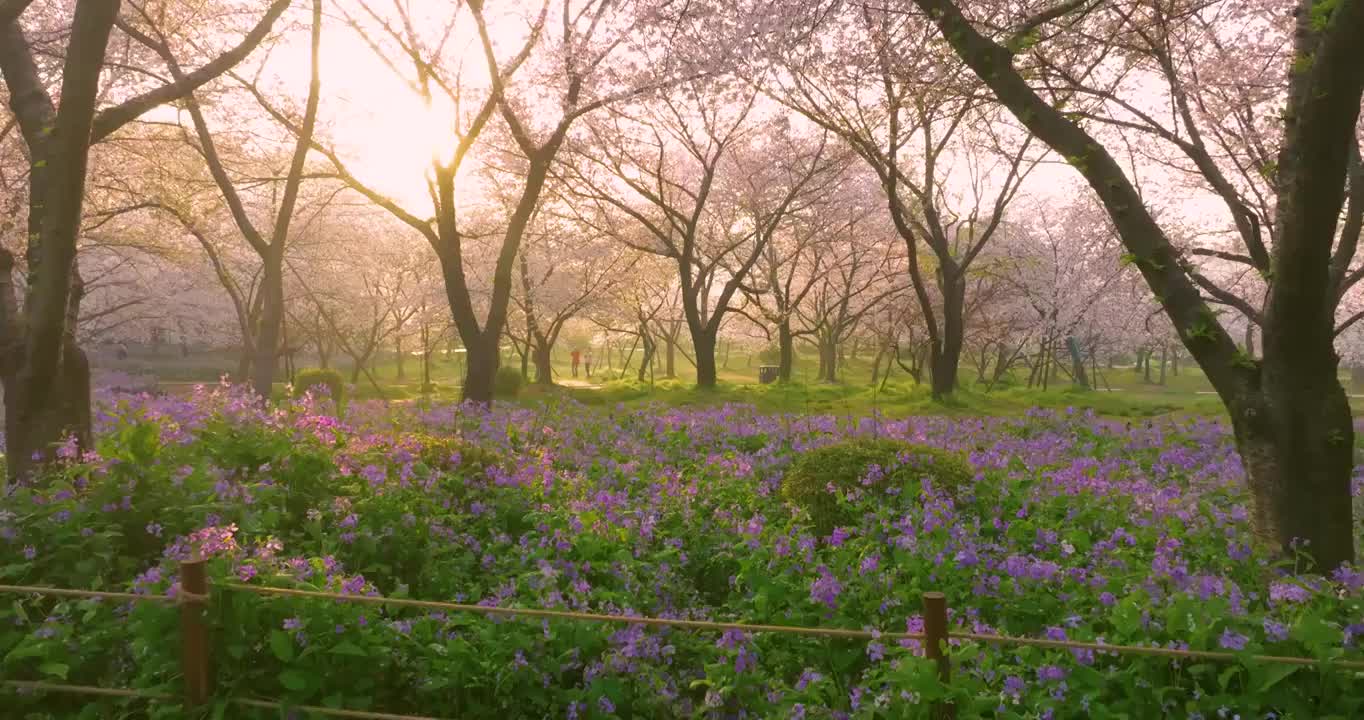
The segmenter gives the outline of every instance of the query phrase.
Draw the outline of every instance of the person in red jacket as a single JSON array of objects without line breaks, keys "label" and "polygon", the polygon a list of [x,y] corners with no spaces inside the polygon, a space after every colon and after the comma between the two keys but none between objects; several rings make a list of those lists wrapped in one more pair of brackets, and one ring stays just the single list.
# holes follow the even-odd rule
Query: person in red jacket
[{"label": "person in red jacket", "polygon": [[579,350],[575,349],[571,351],[572,376],[576,378],[578,375],[579,366],[581,357]]}]

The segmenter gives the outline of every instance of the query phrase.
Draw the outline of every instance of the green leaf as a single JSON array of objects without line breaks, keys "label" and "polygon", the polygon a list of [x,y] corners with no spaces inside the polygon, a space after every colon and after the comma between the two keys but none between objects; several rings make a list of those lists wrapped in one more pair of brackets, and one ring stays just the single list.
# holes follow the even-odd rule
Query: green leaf
[{"label": "green leaf", "polygon": [[70,667],[66,664],[53,662],[44,663],[39,666],[39,671],[45,675],[56,677],[66,681]]},{"label": "green leaf", "polygon": [[288,634],[280,630],[273,630],[270,636],[269,643],[272,653],[281,661],[287,663],[292,661],[294,657],[294,646],[293,641]]},{"label": "green leaf", "polygon": [[1268,690],[1300,669],[1300,666],[1283,664],[1267,666],[1262,672],[1257,692],[1262,693]]},{"label": "green leaf", "polygon": [[286,669],[279,674],[278,679],[282,686],[291,691],[300,692],[306,689],[309,684],[309,679],[307,675],[295,669]]},{"label": "green leaf", "polygon": [[357,657],[368,657],[369,654],[361,647],[349,641],[342,641],[342,642],[330,648],[328,652],[333,654]]}]

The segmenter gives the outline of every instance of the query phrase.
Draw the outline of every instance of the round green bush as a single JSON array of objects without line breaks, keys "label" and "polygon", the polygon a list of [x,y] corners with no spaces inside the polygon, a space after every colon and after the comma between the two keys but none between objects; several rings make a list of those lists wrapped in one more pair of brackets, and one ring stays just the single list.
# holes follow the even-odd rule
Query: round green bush
[{"label": "round green bush", "polygon": [[523,383],[523,379],[519,369],[509,366],[499,368],[494,377],[494,396],[502,398],[515,398],[519,393]]},{"label": "round green bush", "polygon": [[[881,489],[897,485],[908,498],[918,496],[920,479],[929,478],[935,487],[950,493],[972,481],[975,475],[974,469],[962,455],[938,448],[912,444],[897,440],[881,438],[864,438],[829,445],[804,451],[791,465],[783,478],[782,493],[789,501],[807,511],[817,530],[826,533],[838,525],[855,523],[857,518],[848,506],[840,506],[836,495],[828,490],[831,484],[840,494],[853,489]],[[870,487],[861,484],[872,466],[879,466],[885,472]]]},{"label": "round green bush", "polygon": [[341,401],[345,382],[340,373],[332,369],[325,368],[321,369],[307,369],[297,372],[293,384],[293,389],[295,397],[300,397],[311,389],[320,388],[326,392],[329,398],[339,403]]}]

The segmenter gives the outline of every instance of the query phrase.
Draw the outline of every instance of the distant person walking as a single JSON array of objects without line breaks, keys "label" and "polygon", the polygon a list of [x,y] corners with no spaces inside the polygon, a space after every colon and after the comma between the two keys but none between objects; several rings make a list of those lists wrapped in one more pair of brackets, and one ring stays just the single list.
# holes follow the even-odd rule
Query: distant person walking
[{"label": "distant person walking", "polygon": [[579,350],[575,349],[571,353],[572,373],[572,377],[578,377],[578,374],[581,356]]},{"label": "distant person walking", "polygon": [[592,377],[593,354],[590,346],[585,353],[585,371],[588,378]]}]

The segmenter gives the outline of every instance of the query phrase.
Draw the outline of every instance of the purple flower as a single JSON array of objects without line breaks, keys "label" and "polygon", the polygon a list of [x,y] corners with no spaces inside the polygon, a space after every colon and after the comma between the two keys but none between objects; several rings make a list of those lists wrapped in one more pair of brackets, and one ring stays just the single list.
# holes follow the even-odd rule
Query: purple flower
[{"label": "purple flower", "polygon": [[257,569],[252,564],[243,564],[237,568],[236,573],[239,579],[243,582],[248,582],[254,578],[257,574]]},{"label": "purple flower", "polygon": [[837,599],[842,590],[842,586],[829,570],[827,566],[820,565],[818,569],[819,577],[810,584],[810,597],[813,601],[821,603],[831,609],[837,608]]},{"label": "purple flower", "polygon": [[1356,639],[1364,635],[1364,623],[1354,623],[1344,627],[1343,638],[1343,645],[1346,647],[1354,647],[1356,644]]},{"label": "purple flower", "polygon": [[301,618],[295,617],[287,618],[283,621],[282,626],[284,630],[292,631],[301,629],[303,626],[303,622]]},{"label": "purple flower", "polygon": [[1300,585],[1291,583],[1277,583],[1271,583],[1269,596],[1271,601],[1276,602],[1280,602],[1299,603],[1308,601],[1311,596],[1311,592],[1306,588]]},{"label": "purple flower", "polygon": [[32,546],[25,546],[22,552],[26,560],[34,560],[37,554],[36,549]]},{"label": "purple flower", "polygon": [[1047,665],[1038,669],[1037,673],[1039,681],[1045,682],[1052,681],[1059,681],[1064,679],[1067,675],[1067,671],[1063,668],[1053,665]]},{"label": "purple flower", "polygon": [[1245,650],[1249,639],[1246,635],[1239,634],[1228,628],[1222,634],[1219,639],[1219,646],[1225,649],[1236,651]]},{"label": "purple flower", "polygon": [[874,572],[879,568],[879,556],[875,555],[871,555],[862,559],[860,563],[859,568],[862,574]]},{"label": "purple flower", "polygon": [[822,675],[812,669],[807,668],[802,673],[795,686],[796,690],[801,691],[805,690],[809,685],[817,682],[822,679]]},{"label": "purple flower", "polygon": [[1011,675],[1005,678],[1003,685],[1003,691],[1005,695],[1017,700],[1025,689],[1026,683],[1020,676]]},{"label": "purple flower", "polygon": [[615,712],[616,708],[613,702],[607,696],[602,696],[598,701],[598,706],[604,714],[605,713],[610,714]]},{"label": "purple flower", "polygon": [[832,547],[840,547],[847,539],[851,537],[851,533],[843,527],[836,527],[828,539],[828,545]]},{"label": "purple flower", "polygon": [[872,662],[878,662],[884,659],[885,656],[884,647],[881,643],[874,641],[868,643],[866,650],[867,655]]},{"label": "purple flower", "polygon": [[1267,617],[1263,619],[1263,628],[1268,640],[1275,642],[1286,640],[1289,633],[1288,627],[1284,624]]},{"label": "purple flower", "polygon": [[154,522],[149,522],[145,528],[146,532],[151,535],[158,537],[161,536],[163,528],[161,525]]},{"label": "purple flower", "polygon": [[373,487],[375,487],[383,483],[387,477],[387,472],[383,467],[371,464],[364,467],[359,474]]}]

